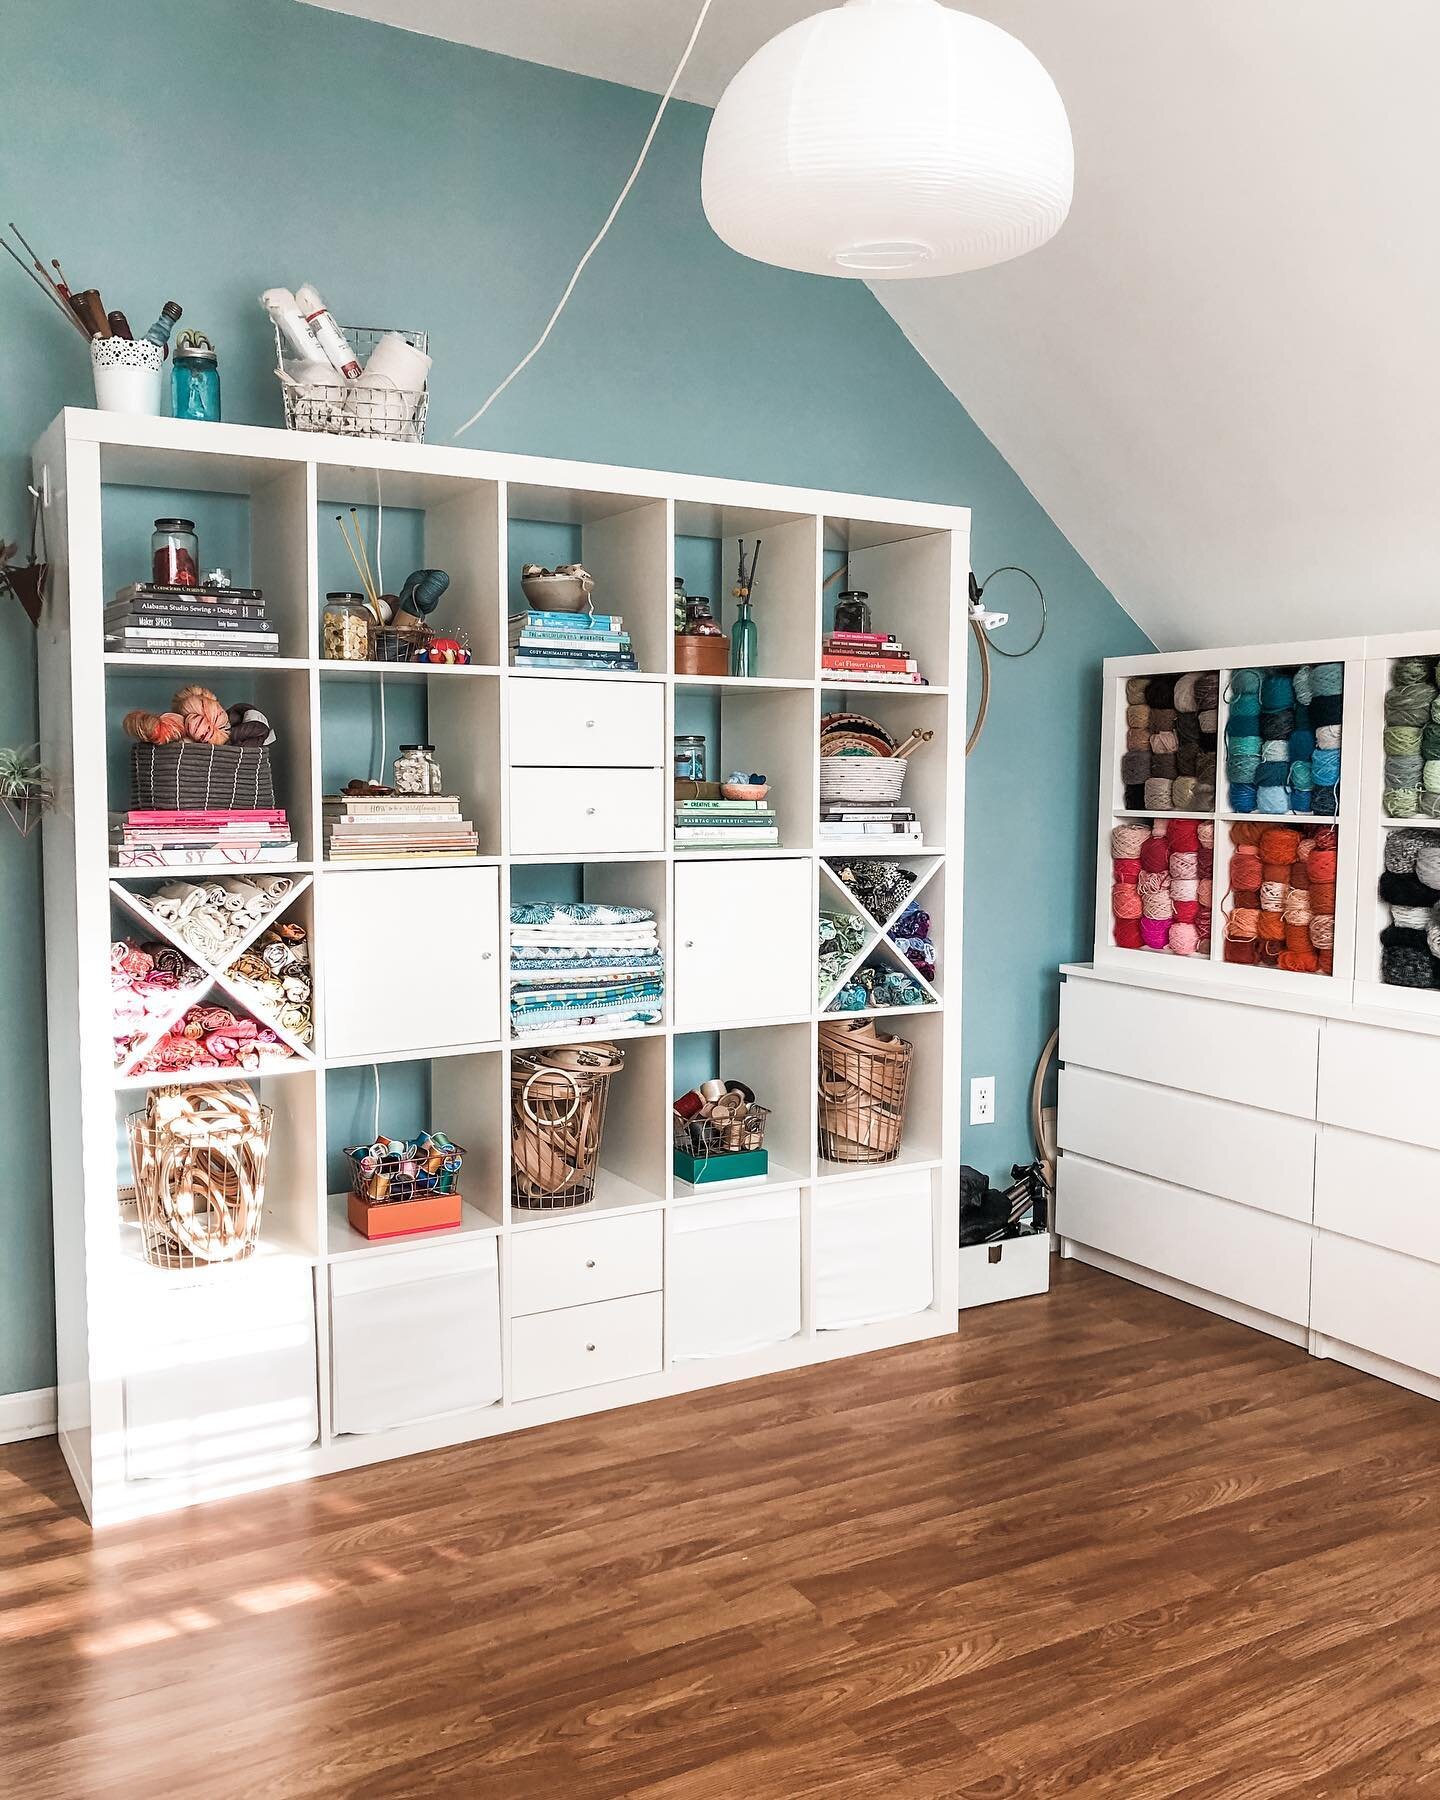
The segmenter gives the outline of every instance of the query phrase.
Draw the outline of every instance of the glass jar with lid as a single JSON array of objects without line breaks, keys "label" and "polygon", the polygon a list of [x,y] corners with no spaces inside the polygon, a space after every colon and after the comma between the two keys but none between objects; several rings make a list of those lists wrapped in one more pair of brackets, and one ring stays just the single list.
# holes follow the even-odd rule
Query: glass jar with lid
[{"label": "glass jar with lid", "polygon": [[686,634],[693,636],[723,636],[721,629],[714,617],[709,596],[694,595],[686,597]]},{"label": "glass jar with lid", "polygon": [[402,745],[393,766],[393,784],[398,793],[420,796],[432,796],[442,794],[442,774],[434,755],[434,747],[429,744]]},{"label": "glass jar with lid", "polygon": [[205,335],[197,331],[187,331],[180,336],[172,357],[172,413],[174,417],[209,422],[221,422],[220,385],[215,347]]},{"label": "glass jar with lid", "polygon": [[322,622],[322,658],[329,660],[368,660],[370,655],[370,627],[373,620],[373,613],[366,595],[355,592],[330,592],[326,594]]},{"label": "glass jar with lid", "polygon": [[674,779],[702,783],[706,782],[706,739],[702,734],[678,735],[674,738]]},{"label": "glass jar with lid", "polygon": [[835,611],[834,630],[838,632],[869,635],[873,630],[868,591],[855,589],[842,590],[838,598]]},{"label": "glass jar with lid", "polygon": [[155,519],[152,540],[152,582],[159,586],[194,587],[199,586],[199,550],[194,521],[177,517]]}]

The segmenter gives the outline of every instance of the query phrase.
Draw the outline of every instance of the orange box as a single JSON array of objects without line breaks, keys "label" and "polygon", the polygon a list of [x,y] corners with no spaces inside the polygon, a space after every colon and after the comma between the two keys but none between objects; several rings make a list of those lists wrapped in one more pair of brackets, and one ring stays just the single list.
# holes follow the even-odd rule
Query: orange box
[{"label": "orange box", "polygon": [[407,1201],[389,1202],[370,1202],[352,1191],[348,1195],[347,1209],[350,1225],[367,1238],[379,1240],[455,1227],[462,1222],[462,1197],[458,1192],[442,1195],[427,1195]]}]

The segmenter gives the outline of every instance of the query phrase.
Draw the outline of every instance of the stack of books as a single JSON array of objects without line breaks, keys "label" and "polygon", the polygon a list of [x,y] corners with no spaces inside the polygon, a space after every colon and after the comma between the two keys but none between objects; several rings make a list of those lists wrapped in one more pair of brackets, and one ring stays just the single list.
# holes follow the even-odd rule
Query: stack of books
[{"label": "stack of books", "polygon": [[461,816],[459,796],[372,795],[368,796],[324,796],[325,854],[331,862],[361,861],[381,859],[420,862],[428,859],[473,856],[478,853],[478,836],[471,821]]},{"label": "stack of books", "polygon": [[884,634],[833,632],[823,639],[821,664],[823,677],[834,676],[833,686],[844,687],[867,685],[896,686],[928,685],[926,678],[919,673],[918,663],[898,638]]},{"label": "stack of books", "polygon": [[576,614],[532,610],[512,616],[508,624],[512,666],[520,668],[633,671],[638,668],[628,632],[623,629],[623,618],[617,614]]},{"label": "stack of books", "polygon": [[753,848],[779,846],[779,834],[774,810],[763,800],[720,799],[676,799],[674,811],[674,841],[676,849]]},{"label": "stack of books", "polygon": [[279,635],[266,618],[262,590],[251,588],[206,588],[134,583],[120,589],[104,611],[105,651],[170,658],[201,655],[225,658],[277,656],[279,652]]},{"label": "stack of books", "polygon": [[111,818],[112,855],[115,867],[220,867],[236,864],[285,864],[297,861],[297,850],[284,809],[264,811],[212,810],[199,811],[135,810]]},{"label": "stack of books", "polygon": [[827,800],[820,805],[819,836],[822,843],[857,840],[875,840],[875,849],[887,849],[923,845],[921,828],[914,810],[897,803],[871,803]]}]

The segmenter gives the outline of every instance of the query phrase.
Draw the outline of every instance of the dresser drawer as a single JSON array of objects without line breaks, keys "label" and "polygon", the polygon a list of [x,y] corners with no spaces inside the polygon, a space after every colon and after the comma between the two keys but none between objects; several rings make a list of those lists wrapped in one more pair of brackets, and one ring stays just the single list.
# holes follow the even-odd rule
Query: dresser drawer
[{"label": "dresser drawer", "polygon": [[1063,1237],[1297,1325],[1308,1318],[1311,1226],[1068,1155],[1060,1160],[1056,1219]]},{"label": "dresser drawer", "polygon": [[1311,1220],[1316,1126],[1309,1121],[1068,1065],[1060,1072],[1058,1136],[1062,1150],[1298,1220]]},{"label": "dresser drawer", "polygon": [[557,681],[516,675],[509,682],[509,762],[515,766],[649,767],[669,764],[664,741],[664,689],[658,684],[596,680]]},{"label": "dresser drawer", "polygon": [[1319,1028],[1316,1018],[1223,1001],[1189,997],[1087,979],[1069,979],[1062,985],[1060,1055],[1063,1061],[1225,1100],[1241,1102],[1308,1119],[1314,1119]]},{"label": "dresser drawer", "polygon": [[1318,1117],[1328,1124],[1440,1149],[1440,1109],[1435,1099],[1440,1090],[1440,1038],[1409,1031],[1330,1021],[1325,1026],[1321,1042]]},{"label": "dresser drawer", "polygon": [[658,1292],[515,1318],[512,1322],[512,1397],[519,1401],[660,1371],[662,1356],[662,1297]]},{"label": "dresser drawer", "polygon": [[579,1220],[515,1233],[511,1241],[510,1285],[512,1313],[519,1316],[659,1290],[662,1284],[663,1253],[662,1216],[658,1212]]},{"label": "dresser drawer", "polygon": [[1315,1224],[1326,1230],[1440,1265],[1440,1151],[1322,1126],[1317,1144]]},{"label": "dresser drawer", "polygon": [[1320,1231],[1315,1238],[1311,1330],[1432,1376],[1440,1376],[1440,1266]]},{"label": "dresser drawer", "polygon": [[567,851],[581,858],[591,852],[660,851],[663,846],[663,769],[515,768],[510,773],[511,819],[511,853],[523,855]]}]

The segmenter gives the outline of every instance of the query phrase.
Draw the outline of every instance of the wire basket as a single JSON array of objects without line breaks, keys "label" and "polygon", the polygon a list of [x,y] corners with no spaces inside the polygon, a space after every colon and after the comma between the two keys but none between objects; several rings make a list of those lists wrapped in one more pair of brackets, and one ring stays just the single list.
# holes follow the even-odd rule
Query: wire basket
[{"label": "wire basket", "polygon": [[742,1100],[740,1105],[729,1111],[691,1119],[672,1113],[673,1144],[675,1148],[693,1156],[707,1158],[711,1156],[763,1149],[770,1108]]},{"label": "wire basket", "polygon": [[819,1028],[818,1077],[820,1155],[830,1161],[849,1163],[885,1163],[898,1156],[904,1128],[912,1050],[910,1042],[880,1032],[870,1021],[823,1022]]},{"label": "wire basket", "polygon": [[[367,387],[363,382],[347,382],[337,374],[333,380],[317,382],[308,378],[316,365],[303,363],[286,354],[289,341],[275,328],[277,375],[281,381],[285,426],[292,430],[423,443],[428,405],[428,382],[417,391],[389,387]],[[403,329],[340,326],[358,359],[364,364],[382,337],[395,333],[420,352],[428,354],[428,333]]]},{"label": "wire basket", "polygon": [[420,660],[437,634],[418,620],[413,627],[394,626],[371,626],[369,636],[370,660],[394,663],[410,663]]},{"label": "wire basket", "polygon": [[261,1226],[273,1110],[259,1104],[248,1084],[208,1084],[152,1090],[146,1112],[130,1114],[127,1123],[136,1208],[145,1259],[155,1266],[186,1270],[246,1259],[254,1250]]},{"label": "wire basket", "polygon": [[351,1192],[369,1204],[398,1203],[433,1196],[453,1195],[458,1192],[459,1177],[466,1151],[441,1134],[424,1133],[420,1138],[395,1147],[390,1140],[345,1150],[351,1162]]},{"label": "wire basket", "polygon": [[623,1067],[623,1052],[609,1044],[559,1046],[531,1053],[512,1053],[511,1075],[512,1143],[512,1200],[517,1207],[534,1210],[570,1208],[592,1201],[611,1077]]}]

